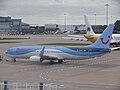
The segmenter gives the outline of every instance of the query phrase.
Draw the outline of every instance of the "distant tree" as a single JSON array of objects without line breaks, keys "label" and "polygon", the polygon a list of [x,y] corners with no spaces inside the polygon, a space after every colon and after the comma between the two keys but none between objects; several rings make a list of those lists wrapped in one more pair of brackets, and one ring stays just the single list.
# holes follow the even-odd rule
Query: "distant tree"
[{"label": "distant tree", "polygon": [[117,20],[115,23],[115,29],[114,27],[115,31],[116,31],[120,32],[120,20]]},{"label": "distant tree", "polygon": [[105,30],[107,26],[108,25],[102,25],[102,29]]}]

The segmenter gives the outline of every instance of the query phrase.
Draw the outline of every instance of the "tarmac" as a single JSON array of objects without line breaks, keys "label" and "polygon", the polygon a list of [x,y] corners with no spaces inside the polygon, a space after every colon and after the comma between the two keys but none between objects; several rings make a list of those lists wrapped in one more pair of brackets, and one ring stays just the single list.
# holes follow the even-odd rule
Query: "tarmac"
[{"label": "tarmac", "polygon": [[20,42],[18,43],[0,44],[0,48],[1,50],[0,55],[2,55],[4,56],[4,60],[2,61],[0,61],[0,80],[1,82],[5,80],[17,82],[19,81],[26,82],[31,82],[35,83],[39,82],[50,83],[56,84],[59,87],[58,90],[120,90],[120,51],[113,51],[110,53],[100,57],[83,60],[71,61],[66,60],[63,64],[58,64],[56,63],[52,65],[49,64],[48,61],[44,61],[43,63],[37,62],[31,62],[27,60],[23,59],[18,59],[17,62],[13,62],[10,58],[4,55],[4,51],[12,47],[18,46],[29,45],[29,46],[34,45],[49,43],[91,43],[87,41],[82,41],[76,40],[78,41],[72,40],[66,40],[61,38],[62,36],[66,36],[64,35],[18,35],[9,35],[11,36],[2,35],[1,37],[26,37],[31,39],[15,40],[11,40],[11,42]]}]

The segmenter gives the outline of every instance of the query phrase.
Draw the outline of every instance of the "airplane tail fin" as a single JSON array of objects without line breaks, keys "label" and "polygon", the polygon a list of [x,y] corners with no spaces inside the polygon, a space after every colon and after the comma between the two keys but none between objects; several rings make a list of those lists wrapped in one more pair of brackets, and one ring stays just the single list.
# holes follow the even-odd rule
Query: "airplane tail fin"
[{"label": "airplane tail fin", "polygon": [[110,24],[104,31],[99,38],[98,38],[96,42],[86,47],[102,48],[109,48],[111,39],[112,37],[113,30],[114,28],[114,24]]},{"label": "airplane tail fin", "polygon": [[86,15],[84,15],[84,17],[86,28],[86,33],[89,34],[95,34],[90,24]]}]

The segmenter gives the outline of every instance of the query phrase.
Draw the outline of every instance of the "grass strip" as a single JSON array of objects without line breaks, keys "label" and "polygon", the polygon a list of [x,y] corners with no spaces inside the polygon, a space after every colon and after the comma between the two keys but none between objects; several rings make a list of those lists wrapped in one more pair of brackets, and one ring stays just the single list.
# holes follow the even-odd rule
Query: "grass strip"
[{"label": "grass strip", "polygon": [[4,41],[0,41],[0,44],[4,44],[13,43],[21,43],[19,42],[14,42]]},{"label": "grass strip", "polygon": [[18,40],[27,39],[31,39],[29,38],[0,38],[0,40]]}]

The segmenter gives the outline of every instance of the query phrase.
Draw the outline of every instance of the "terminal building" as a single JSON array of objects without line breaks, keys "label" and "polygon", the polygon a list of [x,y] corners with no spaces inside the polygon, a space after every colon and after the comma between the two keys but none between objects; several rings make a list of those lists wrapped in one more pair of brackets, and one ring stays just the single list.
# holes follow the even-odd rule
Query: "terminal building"
[{"label": "terminal building", "polygon": [[22,22],[22,19],[12,19],[12,18],[8,16],[9,17],[0,17],[0,34],[13,34],[11,35],[18,34],[37,34],[44,33],[44,30],[45,32],[44,26],[37,26],[39,25],[33,26],[24,22]]},{"label": "terminal building", "polygon": [[21,19],[11,19],[11,17],[7,16],[9,17],[0,17],[0,33],[6,33],[17,32],[21,31]]},{"label": "terminal building", "polygon": [[24,23],[23,24],[22,19],[12,19],[12,18],[8,16],[9,17],[0,17],[0,33],[3,34],[1,33],[6,34],[4,33],[9,34],[10,33],[11,34],[16,33],[20,33],[24,31],[25,32],[26,30],[26,32],[30,31],[30,29],[29,24]]},{"label": "terminal building", "polygon": [[60,33],[73,34],[76,32],[85,33],[85,28],[86,30],[85,25],[80,24],[82,25],[65,25],[51,24],[45,24],[45,29],[46,33]]},{"label": "terminal building", "polygon": [[[61,34],[65,33],[66,34],[85,34],[86,32],[86,26],[82,24],[80,25],[68,25],[52,24],[45,24],[45,26],[41,26],[35,25],[37,26],[32,26],[29,24],[22,22],[22,19],[12,19],[12,18],[8,16],[9,17],[0,17],[0,34],[38,34],[42,33],[51,34]],[[105,27],[101,28],[103,26],[99,25],[95,25],[97,26],[92,25],[94,31],[97,32],[101,33],[104,29],[104,28]]]}]

